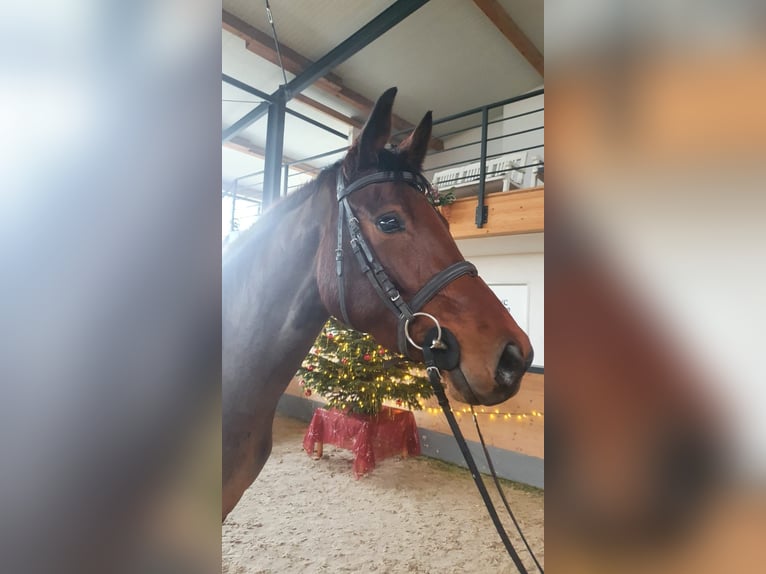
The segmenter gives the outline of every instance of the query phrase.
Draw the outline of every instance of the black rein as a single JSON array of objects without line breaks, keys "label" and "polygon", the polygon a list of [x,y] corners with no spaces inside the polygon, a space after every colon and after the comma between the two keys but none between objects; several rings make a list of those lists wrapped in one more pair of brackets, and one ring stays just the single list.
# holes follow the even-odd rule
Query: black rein
[{"label": "black rein", "polygon": [[[347,326],[351,326],[345,299],[345,290],[343,238],[344,228],[348,229],[350,236],[350,244],[361,270],[369,280],[378,295],[398,319],[398,330],[397,334],[399,351],[402,355],[409,356],[407,325],[442,288],[463,275],[477,276],[477,271],[474,265],[466,261],[456,262],[434,275],[415,295],[410,302],[406,302],[379,262],[362,234],[359,223],[348,201],[349,195],[368,185],[385,182],[404,182],[423,192],[431,188],[424,176],[418,173],[406,172],[378,172],[361,178],[346,186],[340,167],[337,175],[338,227],[336,258],[336,272],[338,279],[339,303],[342,317]],[[438,325],[427,333],[422,345],[422,351],[431,384],[486,507],[508,553],[521,574],[528,573],[502,525],[473,458],[451,409],[442,384],[440,370],[456,370],[459,365],[460,348],[457,340],[448,329],[440,327],[435,317],[428,316]],[[493,466],[488,458],[489,466],[498,485]],[[541,573],[541,567],[527,545]]]}]

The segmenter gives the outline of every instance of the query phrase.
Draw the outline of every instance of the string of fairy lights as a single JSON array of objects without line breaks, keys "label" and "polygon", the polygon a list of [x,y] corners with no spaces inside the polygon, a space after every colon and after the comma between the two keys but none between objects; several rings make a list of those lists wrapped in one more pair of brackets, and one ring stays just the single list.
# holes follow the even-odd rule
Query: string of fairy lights
[{"label": "string of fairy lights", "polygon": [[[384,403],[415,412],[419,411],[432,416],[441,416],[443,411],[432,402],[433,391],[424,370],[419,366],[377,344],[370,335],[343,328],[337,321],[331,319],[324,327],[298,372],[298,383],[305,397],[320,396],[332,407],[364,414],[377,414]],[[541,410],[519,411],[502,410],[497,407],[471,407],[461,403],[451,408],[457,419],[475,414],[492,422],[533,423],[545,417]]]},{"label": "string of fairy lights", "polygon": [[[474,410],[477,415],[485,415],[491,421],[500,421],[533,422],[544,417],[544,413],[540,411],[534,410],[527,412],[503,412],[498,409],[490,410],[482,408]],[[455,415],[458,420],[464,415],[471,415],[471,410],[469,406],[465,408],[450,409]],[[442,408],[424,407],[423,412],[434,415],[442,415]]]},{"label": "string of fairy lights", "polygon": [[[539,410],[507,412],[497,408],[485,407],[475,407],[474,411],[477,416],[484,416],[491,421],[498,421],[533,422],[544,417],[544,412]],[[459,419],[464,415],[471,415],[473,410],[469,407],[450,408],[451,412]],[[420,410],[426,414],[438,416],[442,414],[442,409],[438,407],[424,406],[421,401],[421,406]]]},{"label": "string of fairy lights", "polygon": [[[535,423],[538,419],[541,423],[544,416],[544,411],[533,410],[528,412],[506,412],[495,409],[477,408],[474,413],[478,416],[484,416],[490,421],[502,421]],[[443,413],[440,407],[421,406],[418,410],[411,409],[397,401],[395,406],[400,409],[415,412],[420,412],[435,416],[441,416]],[[463,415],[471,415],[471,411],[470,407],[450,409],[459,421]],[[343,404],[340,408],[344,408],[348,405]],[[311,392],[305,396],[311,396]]]}]

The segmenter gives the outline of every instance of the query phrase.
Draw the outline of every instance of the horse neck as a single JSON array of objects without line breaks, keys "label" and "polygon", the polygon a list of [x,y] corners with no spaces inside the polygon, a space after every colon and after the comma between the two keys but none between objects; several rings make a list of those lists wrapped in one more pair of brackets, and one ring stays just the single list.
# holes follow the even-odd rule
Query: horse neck
[{"label": "horse neck", "polygon": [[317,188],[297,206],[280,214],[280,206],[265,215],[261,226],[241,238],[243,242],[234,257],[224,265],[223,280],[224,293],[223,310],[223,376],[224,410],[248,417],[256,417],[273,412],[277,402],[300,365],[329,315],[321,302],[317,285],[317,253],[324,227],[332,217],[332,201],[328,194]]}]

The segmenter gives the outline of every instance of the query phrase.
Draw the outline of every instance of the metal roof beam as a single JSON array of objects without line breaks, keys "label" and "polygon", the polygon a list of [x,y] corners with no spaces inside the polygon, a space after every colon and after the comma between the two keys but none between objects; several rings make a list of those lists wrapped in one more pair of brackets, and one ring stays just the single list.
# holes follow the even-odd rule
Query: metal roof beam
[{"label": "metal roof beam", "polygon": [[[265,93],[245,83],[225,74],[222,74],[222,81],[239,89],[270,102],[271,95]],[[341,138],[348,139],[348,134],[345,134],[312,118],[293,110],[286,108],[286,113],[302,120]]]},{"label": "metal roof beam", "polygon": [[[268,34],[264,33],[223,9],[222,14],[222,28],[245,41],[245,48],[275,65],[280,66],[280,59],[273,38]],[[366,117],[372,110],[375,102],[343,84],[343,79],[331,72],[315,82],[312,86],[353,107]],[[287,71],[297,76],[315,63],[288,46],[280,43],[281,61]],[[324,105],[301,94],[296,94],[294,98],[353,127],[362,128],[364,121],[346,116]],[[392,113],[392,127],[402,132],[411,131],[415,126],[397,115]],[[432,149],[442,150],[444,146],[440,139],[432,138],[429,145]]]},{"label": "metal roof beam", "polygon": [[273,96],[249,85],[226,74],[222,74],[222,81],[239,89],[257,97],[258,97],[267,102],[273,101]]},{"label": "metal roof beam", "polygon": [[286,91],[289,97],[302,91],[353,55],[371,43],[427,3],[429,0],[398,0],[396,2],[316,62],[287,84]]},{"label": "metal roof beam", "polygon": [[[398,0],[336,47],[310,66],[280,89],[284,89],[285,100],[288,100],[327,74],[334,68],[368,45],[427,3],[429,0]],[[228,141],[238,133],[264,116],[268,111],[270,104],[265,101],[224,131],[222,135],[223,141]],[[278,90],[271,95],[272,100],[280,94]]]}]

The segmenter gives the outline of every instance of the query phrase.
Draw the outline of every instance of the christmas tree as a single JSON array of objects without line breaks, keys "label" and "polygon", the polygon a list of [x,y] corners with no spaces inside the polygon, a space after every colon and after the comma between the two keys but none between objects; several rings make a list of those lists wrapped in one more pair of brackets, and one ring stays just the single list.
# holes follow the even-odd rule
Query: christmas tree
[{"label": "christmas tree", "polygon": [[376,343],[370,335],[343,327],[333,319],[329,319],[297,374],[307,396],[315,392],[326,399],[330,408],[370,415],[379,413],[384,400],[395,401],[397,405],[416,410],[421,409],[420,401],[434,394],[427,378],[415,371],[416,365],[399,354],[392,353]]}]

